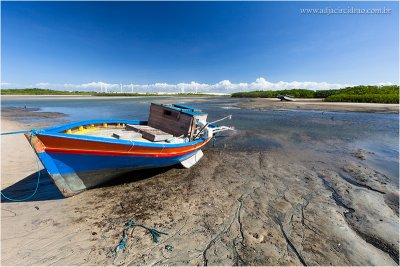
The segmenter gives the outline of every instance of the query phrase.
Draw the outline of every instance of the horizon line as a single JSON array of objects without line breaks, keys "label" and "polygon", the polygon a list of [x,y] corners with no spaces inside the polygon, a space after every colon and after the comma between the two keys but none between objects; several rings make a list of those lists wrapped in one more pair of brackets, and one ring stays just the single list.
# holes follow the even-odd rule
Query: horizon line
[{"label": "horizon line", "polygon": [[250,91],[270,91],[296,89],[306,89],[315,91],[320,90],[325,90],[340,89],[348,87],[364,85],[365,86],[371,85],[372,86],[399,85],[398,83],[389,82],[369,83],[365,84],[357,83],[336,83],[305,81],[298,81],[284,82],[286,81],[271,82],[261,76],[252,82],[244,82],[234,83],[228,80],[223,80],[213,84],[195,82],[197,81],[174,83],[158,82],[150,84],[118,83],[110,83],[101,81],[77,84],[71,83],[57,83],[41,82],[33,84],[22,84],[5,82],[1,82],[0,86],[0,90],[7,89],[30,89],[34,88],[41,89],[48,89],[60,91],[104,92],[141,93],[222,93],[229,94],[237,92]]}]

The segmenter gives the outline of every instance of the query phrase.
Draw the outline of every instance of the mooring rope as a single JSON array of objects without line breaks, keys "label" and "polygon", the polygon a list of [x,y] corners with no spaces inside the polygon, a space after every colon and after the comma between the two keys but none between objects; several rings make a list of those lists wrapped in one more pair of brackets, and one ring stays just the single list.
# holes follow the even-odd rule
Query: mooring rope
[{"label": "mooring rope", "polygon": [[115,252],[118,252],[119,250],[123,250],[126,248],[126,244],[128,239],[128,233],[129,229],[134,227],[136,226],[141,227],[147,230],[151,234],[153,243],[154,242],[157,243],[159,242],[159,237],[162,235],[168,235],[168,233],[161,232],[153,228],[149,228],[141,224],[135,224],[136,219],[137,218],[133,217],[125,224],[124,232],[123,230],[123,236],[119,243],[115,249]]},{"label": "mooring rope", "polygon": [[[25,201],[33,197],[37,192],[39,186],[41,173],[40,172],[40,167],[38,158],[36,156],[36,162],[38,175],[37,180],[36,186],[34,192],[29,196],[21,199],[17,199],[6,196],[1,190],[0,192],[1,196],[6,199],[10,201],[17,202]],[[32,129],[32,130],[21,131],[17,131],[11,132],[1,133],[0,135],[4,135],[21,134],[30,133],[30,136],[29,141],[33,150],[34,150],[34,148],[32,142],[33,137],[40,131],[36,129]]]}]

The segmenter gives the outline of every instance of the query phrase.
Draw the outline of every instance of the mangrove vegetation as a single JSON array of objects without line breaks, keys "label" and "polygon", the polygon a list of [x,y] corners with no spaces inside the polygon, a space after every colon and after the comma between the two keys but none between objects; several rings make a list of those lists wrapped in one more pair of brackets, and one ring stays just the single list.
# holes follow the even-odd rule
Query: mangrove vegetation
[{"label": "mangrove vegetation", "polygon": [[305,89],[277,90],[279,91],[261,91],[243,92],[233,93],[231,97],[260,98],[275,98],[279,95],[289,95],[295,98],[322,98],[328,102],[352,102],[375,103],[399,103],[399,86],[395,85],[379,86],[362,86],[347,87],[342,89],[324,90],[320,90],[316,91]]}]

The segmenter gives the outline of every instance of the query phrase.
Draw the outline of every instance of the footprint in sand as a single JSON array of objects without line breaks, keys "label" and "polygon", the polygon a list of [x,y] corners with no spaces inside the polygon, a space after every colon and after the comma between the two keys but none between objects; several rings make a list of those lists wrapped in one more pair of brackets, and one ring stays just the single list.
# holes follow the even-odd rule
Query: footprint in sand
[{"label": "footprint in sand", "polygon": [[264,235],[262,235],[257,233],[253,233],[250,235],[254,238],[256,242],[261,243],[265,243],[265,239]]}]

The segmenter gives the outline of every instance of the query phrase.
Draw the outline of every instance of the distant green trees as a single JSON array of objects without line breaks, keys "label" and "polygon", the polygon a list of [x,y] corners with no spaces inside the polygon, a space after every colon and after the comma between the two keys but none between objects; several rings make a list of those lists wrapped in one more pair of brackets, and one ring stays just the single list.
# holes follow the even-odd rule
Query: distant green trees
[{"label": "distant green trees", "polygon": [[347,87],[342,89],[332,90],[320,90],[315,92],[315,97],[320,98],[326,98],[332,95],[343,94],[354,95],[375,94],[398,94],[399,92],[399,86],[395,85],[383,86],[369,86],[359,85],[361,86]]},{"label": "distant green trees", "polygon": [[399,103],[399,86],[393,85],[388,86],[361,86],[349,87],[342,89],[336,90],[332,90],[316,91],[315,93],[316,97],[324,97],[325,101],[332,102],[352,102],[375,103]]},{"label": "distant green trees", "polygon": [[303,89],[293,89],[289,90],[269,91],[262,91],[242,92],[234,93],[230,96],[235,97],[240,97],[259,98],[275,98],[279,95],[288,95],[292,96],[296,98],[313,98],[315,93],[313,90]]},{"label": "distant green trees", "polygon": [[373,103],[387,103],[392,104],[399,103],[399,95],[397,94],[372,94],[356,95],[340,94],[336,94],[338,95],[333,95],[326,98],[325,101],[330,102],[352,102]]},{"label": "distant green trees", "polygon": [[315,91],[304,89],[281,90],[277,91],[263,91],[241,92],[232,94],[232,97],[266,98],[274,98],[280,95],[290,95],[296,98],[323,98],[329,102],[353,102],[376,103],[399,103],[399,86],[395,85],[381,86],[369,86],[359,85],[361,86],[347,87],[342,89],[330,90],[323,90]]}]

